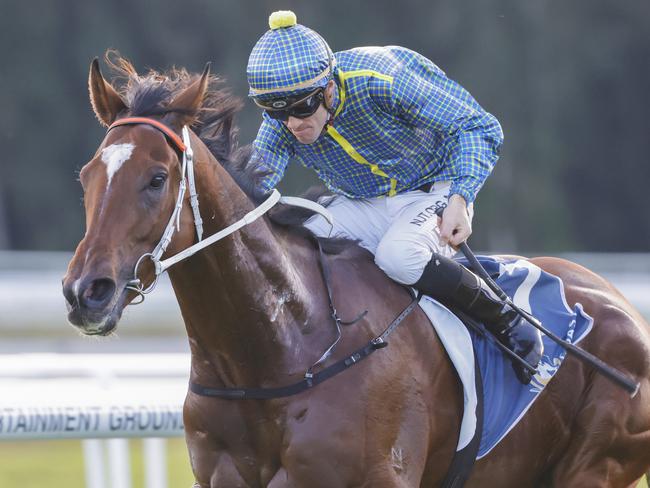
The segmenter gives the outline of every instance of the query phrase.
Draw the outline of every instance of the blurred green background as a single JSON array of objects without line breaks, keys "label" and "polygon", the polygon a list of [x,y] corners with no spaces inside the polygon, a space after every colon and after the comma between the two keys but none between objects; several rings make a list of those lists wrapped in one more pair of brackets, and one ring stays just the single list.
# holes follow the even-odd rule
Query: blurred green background
[{"label": "blurred green background", "polygon": [[[478,198],[473,245],[487,251],[649,251],[650,245],[647,187],[650,176],[650,3],[646,0],[483,0],[328,1],[170,0],[32,0],[21,2],[3,0],[0,23],[3,52],[0,76],[0,249],[72,250],[83,234],[83,219],[76,173],[93,154],[104,133],[90,110],[86,88],[87,70],[92,59],[115,47],[140,69],[182,66],[199,72],[207,61],[225,78],[235,94],[246,97],[245,69],[249,50],[267,28],[267,14],[276,9],[294,9],[300,22],[321,32],[335,51],[362,45],[400,44],[425,54],[470,91],[485,108],[499,117],[507,138],[499,164]],[[239,117],[242,143],[252,141],[261,116],[249,101]],[[314,181],[303,171],[291,170],[281,187],[287,193],[298,193]]]},{"label": "blurred green background", "polygon": [[[0,488],[85,488],[84,467],[81,440],[57,440],[55,441],[36,441],[0,442]],[[168,439],[166,453],[168,466],[160,468],[166,471],[168,488],[190,488],[195,480],[191,472],[186,445],[183,438]],[[132,487],[144,487],[144,465],[142,443],[136,440],[129,440]]]}]

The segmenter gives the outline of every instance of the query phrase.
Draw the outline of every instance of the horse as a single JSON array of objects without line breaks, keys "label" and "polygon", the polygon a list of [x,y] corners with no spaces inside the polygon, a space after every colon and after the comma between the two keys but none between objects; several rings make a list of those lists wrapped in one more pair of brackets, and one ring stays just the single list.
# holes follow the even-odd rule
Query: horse
[{"label": "horse", "polygon": [[[197,487],[324,487],[434,487],[442,484],[456,447],[463,404],[463,390],[440,341],[424,313],[416,308],[393,333],[388,347],[313,388],[286,397],[262,400],[210,398],[187,390],[183,414],[186,440]],[[113,332],[125,307],[138,296],[132,285],[135,264],[159,242],[179,195],[181,152],[172,140],[186,126],[193,151],[200,213],[207,236],[216,233],[254,209],[259,201],[251,188],[263,172],[247,148],[238,144],[233,118],[241,103],[209,69],[194,75],[183,69],[139,75],[128,61],[120,57],[112,66],[128,81],[117,89],[102,76],[97,59],[92,62],[88,79],[91,104],[99,121],[107,127],[127,117],[145,117],[169,128],[166,134],[149,123],[113,126],[79,176],[84,193],[86,231],[70,262],[62,284],[70,322],[83,334],[104,336]],[[650,328],[640,315],[610,283],[585,268],[560,258],[540,257],[529,261],[563,280],[568,304],[581,303],[594,320],[594,328],[580,346],[639,381],[640,389],[634,398],[581,362],[569,356],[525,417],[488,455],[477,461],[465,486],[533,487],[632,487],[650,466]],[[191,382],[216,388],[277,387],[298,382],[336,336],[326,286],[319,264],[319,250],[304,231],[275,223],[266,215],[168,269],[185,325],[191,353]],[[340,342],[325,366],[345,357],[379,334],[411,300],[408,290],[390,280],[374,263],[369,253],[351,242],[334,244],[325,252],[333,301],[340,316],[348,319],[367,309],[354,326],[345,327]],[[189,195],[180,199],[180,223],[164,255],[173,256],[197,242]],[[144,285],[154,282],[154,266],[144,264],[136,271]]]}]

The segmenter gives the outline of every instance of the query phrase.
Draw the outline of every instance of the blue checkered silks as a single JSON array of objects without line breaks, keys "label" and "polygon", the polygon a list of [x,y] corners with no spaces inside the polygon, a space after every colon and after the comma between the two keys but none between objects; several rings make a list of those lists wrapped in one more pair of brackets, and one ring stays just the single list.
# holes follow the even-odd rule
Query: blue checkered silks
[{"label": "blue checkered silks", "polygon": [[315,171],[332,192],[352,198],[364,198],[391,195],[419,188],[428,183],[447,180],[452,181],[450,194],[460,194],[470,204],[495,165],[503,138],[501,127],[495,117],[483,110],[467,91],[446,76],[442,70],[422,55],[400,46],[358,48],[333,54],[337,62],[334,72],[338,90],[335,102],[336,111],[332,122],[313,144],[300,144],[283,123],[265,115],[254,143],[253,158],[268,173],[261,181],[262,191],[269,191],[281,180],[290,158]]}]

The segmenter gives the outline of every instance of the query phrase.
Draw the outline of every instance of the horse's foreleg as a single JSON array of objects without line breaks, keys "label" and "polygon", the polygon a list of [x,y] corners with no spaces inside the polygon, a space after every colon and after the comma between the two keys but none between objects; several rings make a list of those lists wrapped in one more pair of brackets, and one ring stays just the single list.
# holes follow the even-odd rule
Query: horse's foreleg
[{"label": "horse's foreleg", "polygon": [[[296,488],[320,486],[331,488],[335,486],[350,486],[346,483],[333,485],[329,484],[330,481],[313,478],[306,484],[290,474],[286,469],[281,468],[276,474],[266,488]],[[397,475],[391,467],[387,467],[379,473],[374,473],[371,480],[364,480],[361,484],[355,485],[361,488],[375,488],[379,487],[386,488],[413,488],[413,485],[406,480]]]},{"label": "horse's foreleg", "polygon": [[212,458],[210,466],[194,466],[196,480],[193,488],[249,488],[250,486],[244,479],[239,472],[232,458],[226,453],[222,453]]}]

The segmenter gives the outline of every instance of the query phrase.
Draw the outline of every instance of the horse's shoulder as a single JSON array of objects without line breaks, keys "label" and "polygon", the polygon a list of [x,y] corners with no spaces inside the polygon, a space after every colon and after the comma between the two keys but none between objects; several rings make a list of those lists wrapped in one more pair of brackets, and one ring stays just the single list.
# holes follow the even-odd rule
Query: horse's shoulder
[{"label": "horse's shoulder", "polygon": [[326,252],[325,258],[335,266],[352,266],[363,269],[375,267],[373,255],[367,250],[360,246],[356,241],[346,240],[333,240],[324,248]]},{"label": "horse's shoulder", "polygon": [[[350,242],[337,253],[325,255],[333,286],[337,292],[337,299],[341,302],[358,308],[358,304],[364,304],[364,307],[371,307],[375,310],[382,310],[390,315],[400,311],[408,304],[410,297],[406,287],[392,280],[377,266],[371,253],[354,242]],[[385,316],[387,321],[390,316]]]}]

